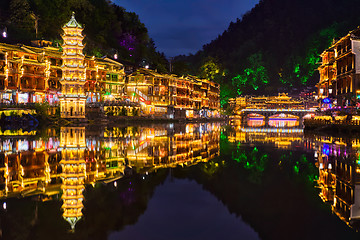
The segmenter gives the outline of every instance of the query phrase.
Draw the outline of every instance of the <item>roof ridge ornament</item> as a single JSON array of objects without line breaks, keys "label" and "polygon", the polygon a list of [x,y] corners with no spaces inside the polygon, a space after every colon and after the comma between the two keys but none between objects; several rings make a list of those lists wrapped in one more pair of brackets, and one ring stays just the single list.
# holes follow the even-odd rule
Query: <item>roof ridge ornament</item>
[{"label": "roof ridge ornament", "polygon": [[73,10],[72,15],[70,21],[63,26],[64,27],[69,27],[80,28],[82,29],[83,27],[76,21],[75,17],[75,13]]}]

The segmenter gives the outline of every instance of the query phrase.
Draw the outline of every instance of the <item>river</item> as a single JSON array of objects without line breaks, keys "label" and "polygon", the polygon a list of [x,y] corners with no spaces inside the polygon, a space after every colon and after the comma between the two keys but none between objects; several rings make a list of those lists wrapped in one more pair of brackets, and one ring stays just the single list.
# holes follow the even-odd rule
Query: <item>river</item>
[{"label": "river", "polygon": [[38,130],[0,130],[0,239],[203,239],[359,239],[360,205],[360,163],[359,158],[360,136],[333,136],[303,131],[299,124],[286,123],[282,118],[280,124],[258,124],[196,123],[182,124],[178,123],[108,127],[104,126],[79,126],[57,127]]}]

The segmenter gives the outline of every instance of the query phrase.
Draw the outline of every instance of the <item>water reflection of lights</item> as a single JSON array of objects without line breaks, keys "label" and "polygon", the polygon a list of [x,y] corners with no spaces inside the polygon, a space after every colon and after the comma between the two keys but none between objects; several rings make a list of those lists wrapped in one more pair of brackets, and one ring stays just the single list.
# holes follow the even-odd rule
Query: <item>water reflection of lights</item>
[{"label": "water reflection of lights", "polygon": [[243,112],[315,112],[310,110],[304,109],[252,109],[248,108],[250,109],[244,109],[240,111]]},{"label": "water reflection of lights", "polygon": [[322,136],[314,135],[315,147],[319,173],[318,186],[322,191],[318,194],[322,200],[331,204],[332,211],[343,221],[350,226],[358,229],[359,225],[360,215],[359,206],[357,196],[359,196],[360,185],[358,180],[360,175],[358,159],[359,159],[359,153],[357,149],[359,140],[357,139],[353,139],[330,136]]},{"label": "water reflection of lights", "polygon": [[[85,136],[85,128],[69,127],[61,128],[60,137],[50,137],[46,139],[32,140],[21,138],[13,138],[0,140],[0,155],[5,159],[0,167],[0,183],[5,187],[0,192],[0,198],[4,199],[11,197],[31,196],[40,192],[48,198],[62,191],[63,195],[63,202],[64,216],[73,229],[82,215],[81,211],[83,198],[82,191],[87,183],[95,186],[96,182],[112,183],[115,188],[119,185],[116,181],[132,171],[143,172],[142,178],[146,181],[148,173],[160,168],[192,165],[207,161],[219,155],[220,123],[203,124],[173,125],[160,125],[153,127],[130,127],[106,129],[99,134],[98,132],[92,136]],[[58,184],[61,177],[64,184]],[[17,162],[15,166],[11,162]],[[30,164],[24,165],[24,161]]]},{"label": "water reflection of lights", "polygon": [[303,133],[303,129],[292,128],[288,129],[280,128],[241,128],[241,131],[246,132],[253,132],[270,133]]}]

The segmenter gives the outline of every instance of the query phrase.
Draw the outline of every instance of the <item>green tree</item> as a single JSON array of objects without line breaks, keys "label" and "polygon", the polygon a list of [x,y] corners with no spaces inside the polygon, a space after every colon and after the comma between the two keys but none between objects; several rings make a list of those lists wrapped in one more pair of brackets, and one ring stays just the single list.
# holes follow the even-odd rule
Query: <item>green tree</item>
[{"label": "green tree", "polygon": [[255,53],[248,58],[248,63],[249,67],[245,69],[244,70],[242,74],[238,74],[236,77],[232,78],[232,82],[233,86],[237,89],[237,94],[240,95],[245,92],[250,93],[259,89],[259,87],[263,87],[269,84],[269,79],[268,75],[267,70],[263,65],[264,63],[262,60],[262,54],[260,53]]},{"label": "green tree", "polygon": [[204,78],[209,80],[217,82],[221,82],[221,78],[225,75],[225,73],[222,69],[221,65],[219,63],[216,59],[212,57],[207,57],[209,58],[206,58],[204,63],[200,68],[199,72],[199,76],[200,78]]}]

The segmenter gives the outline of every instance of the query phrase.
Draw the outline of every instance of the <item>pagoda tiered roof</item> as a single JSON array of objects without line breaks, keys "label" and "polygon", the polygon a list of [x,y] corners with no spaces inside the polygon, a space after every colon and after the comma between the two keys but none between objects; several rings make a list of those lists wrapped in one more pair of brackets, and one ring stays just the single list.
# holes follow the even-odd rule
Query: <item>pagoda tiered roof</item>
[{"label": "pagoda tiered roof", "polygon": [[72,16],[69,22],[64,25],[63,28],[67,27],[76,28],[81,28],[82,30],[82,26],[76,21],[75,17],[75,13],[73,11]]}]

